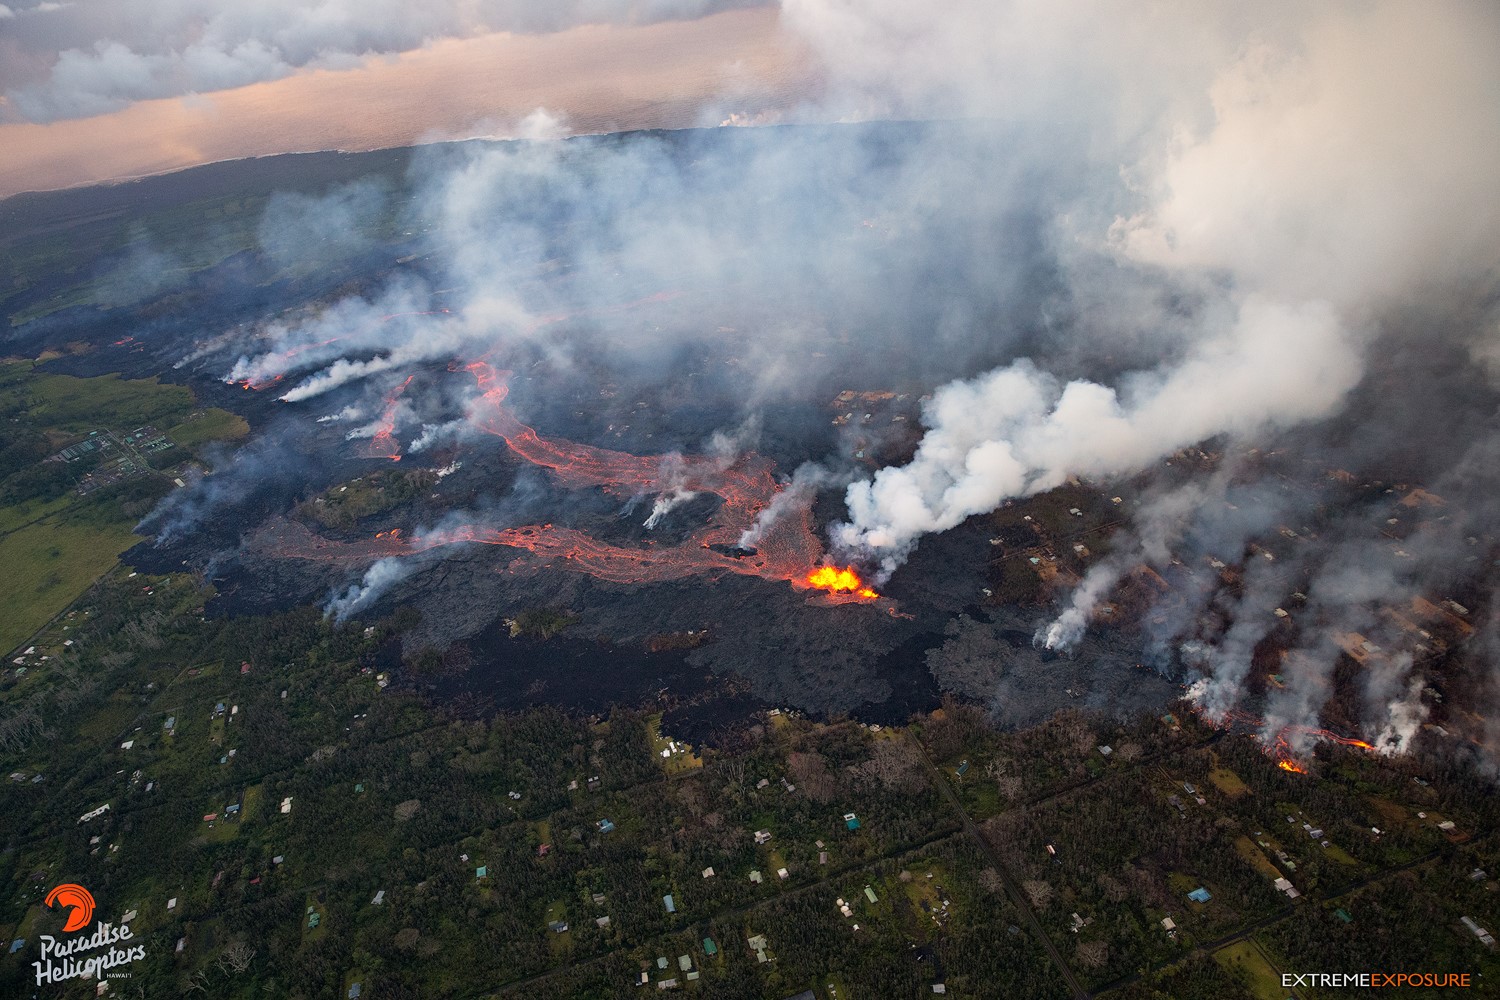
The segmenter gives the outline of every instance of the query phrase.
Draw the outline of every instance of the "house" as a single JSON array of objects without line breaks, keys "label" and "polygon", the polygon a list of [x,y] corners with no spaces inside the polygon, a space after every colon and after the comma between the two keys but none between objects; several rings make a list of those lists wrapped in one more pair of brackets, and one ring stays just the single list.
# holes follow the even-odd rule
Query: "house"
[{"label": "house", "polygon": [[677,913],[675,903],[672,895],[668,894],[663,897],[663,901],[666,912],[670,914]]},{"label": "house", "polygon": [[751,950],[755,952],[759,963],[766,963],[769,959],[767,953],[767,942],[764,935],[756,935],[746,939]]},{"label": "house", "polygon": [[717,944],[710,938],[703,938],[703,948],[706,955],[710,957],[714,956],[718,951]]},{"label": "house", "polygon": [[611,918],[607,915],[595,919],[595,922],[597,927],[601,929],[606,929],[610,926]]},{"label": "house", "polygon": [[762,882],[762,873],[756,869],[749,873],[749,879],[752,883],[759,884]]},{"label": "house", "polygon": [[551,851],[551,844],[542,844],[538,846],[537,853],[538,857],[546,857]]},{"label": "house", "polygon": [[1485,946],[1493,948],[1495,945],[1495,940],[1493,936],[1479,925],[1471,918],[1467,916],[1462,916],[1461,921]]},{"label": "house", "polygon": [[658,989],[663,991],[677,988],[678,983],[675,977],[667,979],[658,982]]},{"label": "house", "polygon": [[969,761],[966,759],[961,761],[955,773],[959,778],[963,777],[969,769],[970,765]]},{"label": "house", "polygon": [[764,845],[773,837],[769,830],[759,830],[754,833],[754,840],[757,845]]},{"label": "house", "polygon": [[689,954],[678,955],[677,963],[680,971],[686,972],[692,969],[692,961]]},{"label": "house", "polygon": [[476,869],[476,879],[482,879],[487,878],[488,875],[487,866],[478,866]]},{"label": "house", "polygon": [[554,933],[560,934],[569,931],[569,926],[565,921],[555,920],[548,923],[548,928]]},{"label": "house", "polygon": [[358,1000],[362,992],[362,983],[357,981],[351,984],[347,992],[347,997],[351,1000]]},{"label": "house", "polygon": [[1100,745],[1098,749],[1101,755],[1107,757],[1113,753],[1112,747],[1108,745]]},{"label": "house", "polygon": [[843,816],[844,821],[848,830],[853,831],[860,829],[860,822],[855,813],[848,813]]},{"label": "house", "polygon": [[824,851],[819,853],[819,865],[825,865],[828,863],[829,857],[828,852]]},{"label": "house", "polygon": [[657,968],[664,971],[668,966],[668,959],[664,956],[659,956],[656,960]]},{"label": "house", "polygon": [[877,897],[872,887],[867,885],[863,891],[871,904],[878,902]]},{"label": "house", "polygon": [[1169,932],[1174,932],[1177,926],[1171,917],[1164,917],[1161,922],[1163,929]]},{"label": "house", "polygon": [[702,873],[702,878],[707,879],[714,877],[714,870],[711,866],[704,869]]},{"label": "house", "polygon": [[946,986],[942,983],[932,984],[932,990],[933,994],[946,995]]},{"label": "house", "polygon": [[612,821],[606,818],[597,821],[596,825],[600,833],[605,834],[613,832],[616,828]]},{"label": "house", "polygon": [[372,900],[372,905],[382,905],[385,897],[385,890],[379,890],[374,896]]},{"label": "house", "polygon": [[1188,898],[1193,901],[1200,903],[1206,903],[1212,898],[1210,893],[1205,887],[1200,887],[1187,894]]},{"label": "house", "polygon": [[784,880],[789,877],[789,872],[787,868],[783,867],[777,870],[778,879]]},{"label": "house", "polygon": [[12,941],[10,946],[9,953],[14,954],[22,950],[25,946],[26,942],[26,938],[17,938]]}]

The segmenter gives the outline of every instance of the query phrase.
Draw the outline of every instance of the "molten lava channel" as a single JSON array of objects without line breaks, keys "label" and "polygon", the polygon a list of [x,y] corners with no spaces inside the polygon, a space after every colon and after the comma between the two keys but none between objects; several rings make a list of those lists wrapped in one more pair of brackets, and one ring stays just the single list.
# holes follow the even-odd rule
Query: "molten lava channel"
[{"label": "molten lava channel", "polygon": [[[581,529],[547,524],[502,528],[473,524],[408,535],[385,530],[366,542],[335,542],[283,521],[266,535],[270,546],[279,556],[354,564],[384,557],[411,555],[441,546],[473,543],[505,546],[527,552],[535,565],[566,568],[614,583],[639,584],[735,574],[786,582],[797,588],[819,593],[836,604],[880,600],[853,568],[823,565],[823,550],[814,532],[809,504],[788,510],[763,529],[755,551],[740,550],[738,541],[781,491],[772,461],[751,451],[729,462],[707,455],[637,455],[544,436],[519,421],[506,405],[509,373],[481,360],[461,368],[474,378],[480,395],[469,407],[473,426],[501,438],[515,455],[546,470],[559,485],[570,489],[597,488],[624,499],[677,489],[717,495],[722,502],[706,522],[678,544],[627,546],[600,541]],[[396,459],[400,454],[392,435],[395,407],[410,378],[389,395],[380,430],[364,447],[365,456]]]}]

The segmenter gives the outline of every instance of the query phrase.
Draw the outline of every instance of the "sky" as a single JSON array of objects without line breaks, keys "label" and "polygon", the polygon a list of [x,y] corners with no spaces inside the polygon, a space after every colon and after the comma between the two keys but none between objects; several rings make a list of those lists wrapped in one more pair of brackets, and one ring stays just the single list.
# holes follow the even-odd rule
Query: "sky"
[{"label": "sky", "polygon": [[[0,196],[126,178],[238,157],[320,149],[366,150],[455,138],[519,135],[530,114],[543,107],[567,134],[716,124],[732,114],[750,118],[791,107],[804,98],[811,84],[801,46],[780,24],[776,8],[717,3],[389,5],[330,3],[258,4],[259,20],[246,20],[242,5],[221,3],[110,3],[0,8]],[[428,15],[417,23],[402,13],[420,6]],[[358,19],[388,25],[382,32],[353,24]]]}]

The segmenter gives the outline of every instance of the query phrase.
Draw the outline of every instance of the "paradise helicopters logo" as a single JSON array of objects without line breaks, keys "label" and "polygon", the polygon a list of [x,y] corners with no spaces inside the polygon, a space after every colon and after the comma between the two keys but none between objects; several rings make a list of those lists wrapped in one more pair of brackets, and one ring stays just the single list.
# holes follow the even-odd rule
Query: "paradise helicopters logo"
[{"label": "paradise helicopters logo", "polygon": [[[42,934],[40,958],[34,964],[37,985],[62,982],[74,978],[100,978],[106,971],[146,957],[145,946],[132,944],[116,947],[133,939],[129,925],[114,926],[100,921],[92,934],[65,939]],[[87,928],[97,907],[92,893],[81,885],[71,884],[56,885],[45,898],[46,907],[60,906],[70,911],[62,929],[65,934],[74,934]]]}]

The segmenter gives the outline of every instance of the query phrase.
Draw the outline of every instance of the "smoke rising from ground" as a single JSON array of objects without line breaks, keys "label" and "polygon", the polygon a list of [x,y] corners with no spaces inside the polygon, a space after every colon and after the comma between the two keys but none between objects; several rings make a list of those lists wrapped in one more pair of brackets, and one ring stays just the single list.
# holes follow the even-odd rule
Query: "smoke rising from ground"
[{"label": "smoke rising from ground", "polygon": [[[829,535],[835,553],[891,577],[928,535],[1077,477],[1112,482],[1142,475],[1178,450],[1210,440],[1227,457],[1290,443],[1326,466],[1390,467],[1403,432],[1386,415],[1354,434],[1371,396],[1410,411],[1418,402],[1399,385],[1371,391],[1383,358],[1432,346],[1480,361],[1500,357],[1500,205],[1488,189],[1500,172],[1500,23],[1484,7],[1413,8],[1398,4],[1272,5],[1246,20],[1229,7],[1156,7],[1147,12],[955,1],[940,15],[890,0],[855,7],[826,0],[786,0],[782,16],[824,60],[827,97],[799,113],[808,121],[943,117],[940,123],[732,130],[432,149],[419,160],[408,199],[365,188],[279,205],[261,240],[284,258],[374,212],[396,210],[427,261],[306,316],[274,322],[216,347],[225,379],[269,383],[288,407],[384,414],[375,397],[390,379],[483,356],[502,366],[566,374],[597,365],[670,395],[706,373],[693,368],[706,353],[730,351],[741,416],[881,374],[922,384],[924,433],[909,459],[850,480],[838,459],[804,465],[739,543],[747,549],[787,510],[842,487],[846,513]],[[1318,512],[1327,484],[1288,494],[1273,475],[1227,459],[1221,475],[1146,492],[1120,545],[1094,565],[1040,638],[1058,649],[1077,643],[1098,606],[1135,566],[1185,564],[1173,602],[1153,609],[1147,655],[1169,661],[1191,642],[1199,705],[1219,719],[1245,698],[1255,652],[1276,629],[1293,628],[1285,685],[1268,696],[1266,729],[1314,720],[1332,691],[1339,633],[1363,629],[1379,644],[1383,607],[1494,572],[1451,548],[1452,525],[1409,542],[1385,538],[1387,509],[1367,499],[1346,517]],[[1371,734],[1405,748],[1423,714],[1422,664],[1391,655],[1361,678]],[[414,385],[393,430],[408,454],[471,439],[474,399],[433,398]],[[1490,510],[1481,443],[1433,486],[1458,509]],[[1458,410],[1478,443],[1496,441],[1493,412],[1477,390],[1424,403]],[[692,491],[664,474],[647,527],[681,510]],[[1296,526],[1299,549],[1273,561],[1250,552],[1279,526]],[[1291,627],[1271,615],[1293,593],[1304,594]],[[1238,575],[1225,585],[1211,559]]]}]

